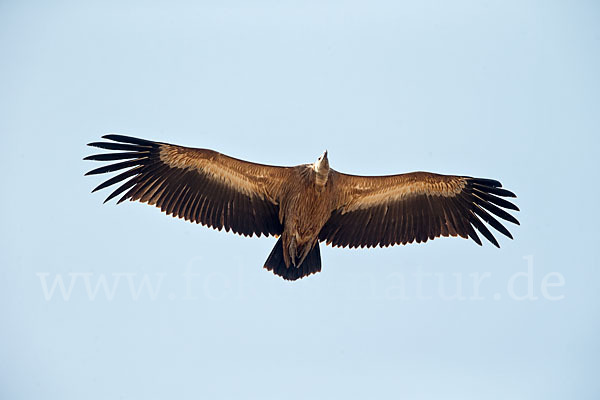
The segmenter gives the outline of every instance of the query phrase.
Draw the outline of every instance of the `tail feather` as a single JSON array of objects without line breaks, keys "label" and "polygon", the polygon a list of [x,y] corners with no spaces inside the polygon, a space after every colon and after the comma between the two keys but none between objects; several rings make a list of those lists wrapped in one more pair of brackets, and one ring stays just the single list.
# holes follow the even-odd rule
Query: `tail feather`
[{"label": "tail feather", "polygon": [[272,271],[277,275],[286,280],[296,280],[312,274],[321,271],[321,260],[319,244],[317,241],[312,249],[301,264],[302,265],[286,267],[284,260],[282,238],[280,237],[274,247],[266,261],[264,266],[267,270]]}]

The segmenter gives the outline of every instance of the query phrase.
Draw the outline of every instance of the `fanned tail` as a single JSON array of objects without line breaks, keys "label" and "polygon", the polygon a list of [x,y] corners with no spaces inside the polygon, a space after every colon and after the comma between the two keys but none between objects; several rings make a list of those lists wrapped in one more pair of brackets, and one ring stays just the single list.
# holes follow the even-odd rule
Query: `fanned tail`
[{"label": "fanned tail", "polygon": [[276,243],[265,263],[263,267],[286,280],[296,280],[312,274],[321,271],[321,260],[319,244],[317,240],[314,246],[304,260],[301,265],[296,267],[291,265],[289,268],[285,265],[283,251],[282,237],[280,237]]}]

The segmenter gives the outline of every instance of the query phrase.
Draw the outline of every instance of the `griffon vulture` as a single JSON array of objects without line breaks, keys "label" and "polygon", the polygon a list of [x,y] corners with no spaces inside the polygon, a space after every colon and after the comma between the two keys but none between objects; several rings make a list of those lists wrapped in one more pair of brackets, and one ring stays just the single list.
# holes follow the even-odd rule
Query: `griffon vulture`
[{"label": "griffon vulture", "polygon": [[211,150],[185,147],[112,134],[103,136],[108,141],[89,143],[94,147],[114,151],[85,157],[89,160],[116,162],[89,171],[86,176],[124,170],[96,187],[93,192],[118,183],[118,187],[104,202],[123,194],[118,203],[128,199],[154,205],[169,215],[246,236],[280,236],[263,267],[288,280],[294,280],[321,271],[320,242],[342,247],[370,247],[423,242],[442,236],[458,236],[472,239],[481,246],[477,231],[498,248],[498,242],[483,222],[510,238],[511,234],[493,215],[518,225],[518,220],[503,209],[519,211],[518,207],[503,197],[517,197],[495,180],[420,172],[386,176],[359,176],[344,174],[330,168],[326,151],[314,163],[288,167],[263,165],[240,160]]}]

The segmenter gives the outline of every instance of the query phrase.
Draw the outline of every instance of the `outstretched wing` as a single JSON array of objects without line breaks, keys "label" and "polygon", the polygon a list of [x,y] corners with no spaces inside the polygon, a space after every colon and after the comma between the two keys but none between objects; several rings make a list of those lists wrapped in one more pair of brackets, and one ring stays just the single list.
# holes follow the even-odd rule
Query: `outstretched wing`
[{"label": "outstretched wing", "polygon": [[460,236],[464,238],[471,237],[477,244],[482,245],[475,228],[493,244],[499,248],[497,240],[482,221],[512,239],[511,234],[493,215],[519,225],[517,220],[503,209],[519,210],[517,206],[502,197],[517,197],[511,192],[502,188],[499,181],[460,176],[449,176],[423,172],[417,172],[390,176],[370,177],[349,175],[331,171],[338,191],[338,202],[330,218],[319,234],[319,240],[339,247],[370,247],[423,242],[442,236]]},{"label": "outstretched wing", "polygon": [[120,184],[104,202],[122,194],[118,203],[128,199],[154,205],[169,215],[212,227],[245,235],[278,235],[283,231],[278,216],[278,198],[280,189],[290,172],[290,168],[262,165],[236,159],[211,150],[191,148],[111,134],[102,137],[110,141],[89,143],[89,146],[115,151],[89,156],[84,160],[118,161],[90,171],[85,175],[92,175],[125,170],[96,187],[93,192],[115,184]]}]

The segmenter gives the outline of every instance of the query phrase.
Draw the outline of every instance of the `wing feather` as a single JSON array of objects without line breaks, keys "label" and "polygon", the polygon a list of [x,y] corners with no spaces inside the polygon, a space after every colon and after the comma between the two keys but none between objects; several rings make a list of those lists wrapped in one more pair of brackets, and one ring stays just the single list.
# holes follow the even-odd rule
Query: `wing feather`
[{"label": "wing feather", "polygon": [[477,244],[482,245],[477,230],[489,241],[499,248],[498,242],[486,224],[508,237],[512,239],[511,233],[496,217],[515,224],[519,224],[518,220],[504,209],[519,211],[518,207],[502,197],[516,197],[514,193],[503,188],[500,182],[496,180],[463,176],[442,175],[423,172],[377,177],[369,177],[349,175],[333,171],[332,179],[337,187],[337,202],[330,218],[320,232],[318,239],[334,246],[345,247],[384,246],[416,242],[421,243],[442,236],[457,236],[473,239]]},{"label": "wing feather", "polygon": [[242,235],[277,235],[282,233],[282,226],[278,216],[281,190],[289,176],[291,168],[256,164],[237,159],[206,149],[190,148],[114,134],[102,136],[108,141],[92,142],[89,146],[110,151],[106,153],[89,155],[86,160],[114,162],[89,171],[86,175],[94,175],[122,171],[98,185],[94,191],[118,184],[105,202],[122,195],[118,203],[128,200],[154,205],[167,214],[214,228],[229,230]]}]

